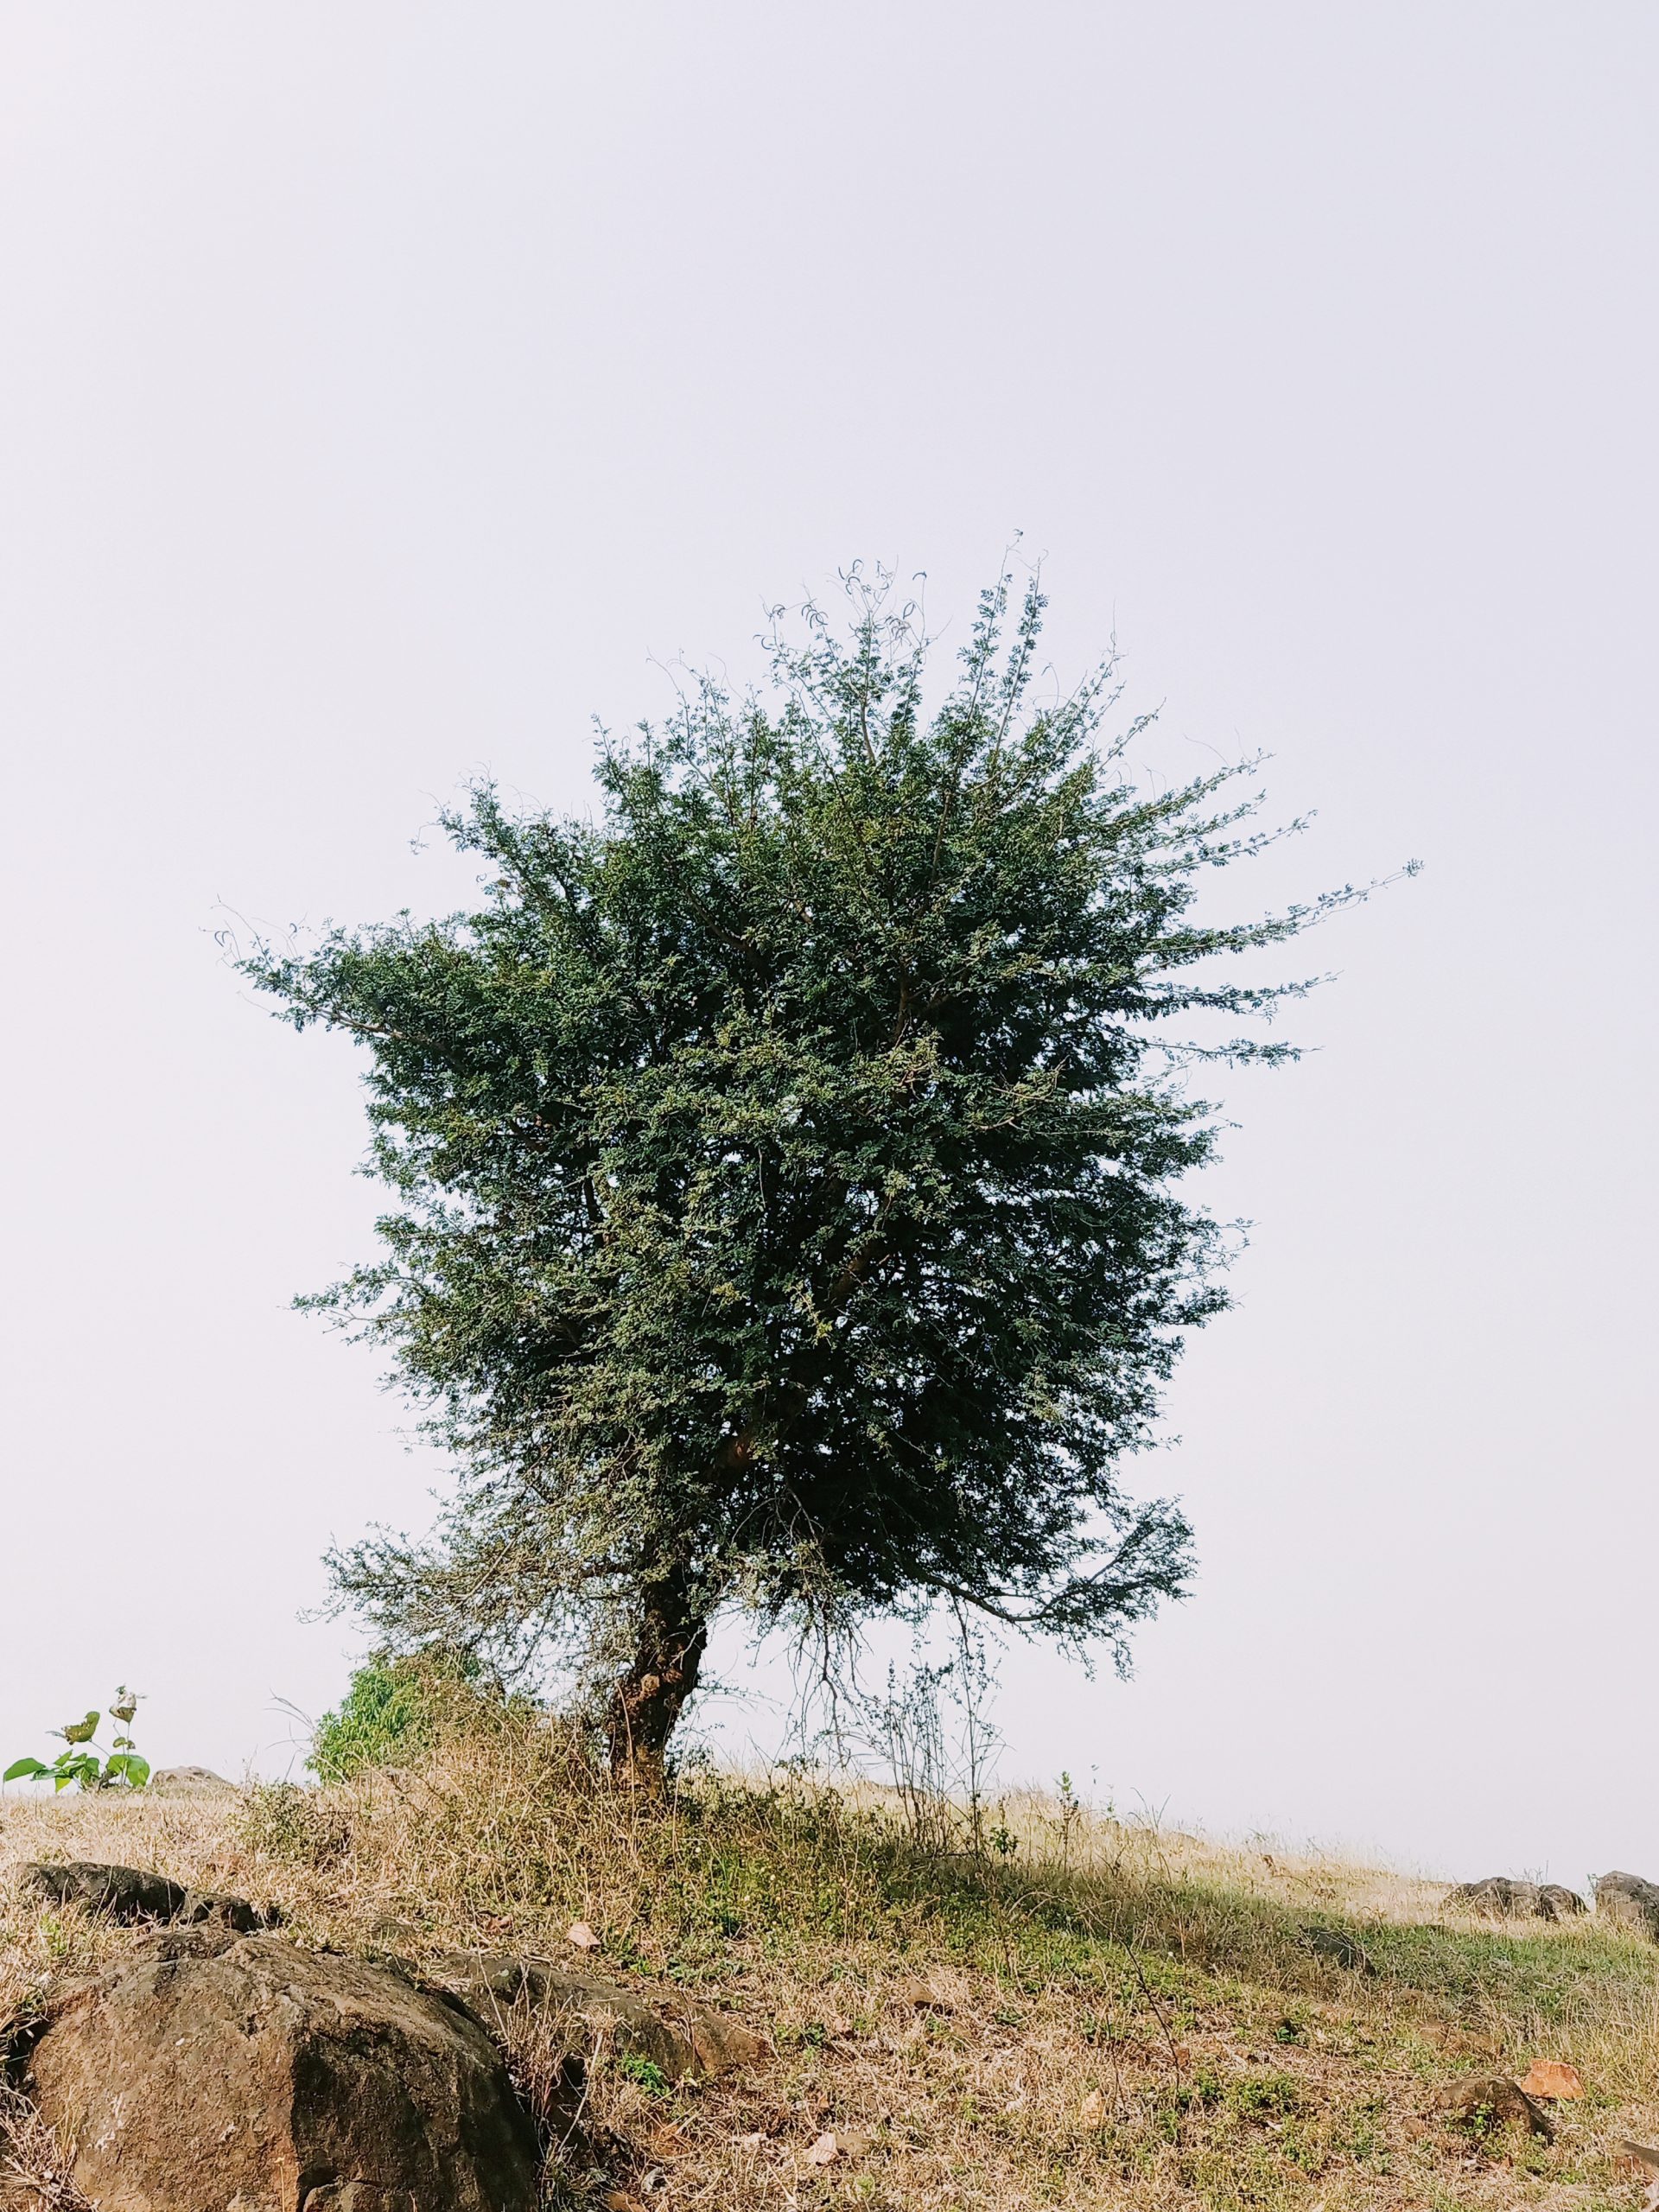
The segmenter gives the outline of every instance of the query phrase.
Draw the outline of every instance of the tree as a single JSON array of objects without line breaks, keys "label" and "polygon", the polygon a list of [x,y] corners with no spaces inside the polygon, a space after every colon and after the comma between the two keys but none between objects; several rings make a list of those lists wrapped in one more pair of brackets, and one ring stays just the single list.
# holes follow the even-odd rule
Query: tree
[{"label": "tree", "polygon": [[[1287,988],[1217,975],[1222,957],[1273,945],[1351,893],[1243,924],[1195,919],[1200,880],[1264,843],[1226,768],[1161,795],[1136,789],[1101,725],[1116,698],[1109,662],[1071,696],[1033,703],[1043,599],[1034,582],[1010,623],[1007,577],[984,595],[953,687],[930,716],[922,695],[929,646],[912,611],[855,574],[847,640],[810,605],[792,639],[773,619],[770,693],[736,698],[709,679],[691,683],[669,725],[600,749],[596,823],[512,813],[486,784],[443,827],[486,872],[476,912],[327,933],[308,952],[259,945],[242,965],[296,1026],[342,1029],[365,1047],[372,1165],[401,1203],[379,1225],[385,1256],[313,1302],[385,1344],[458,1467],[458,1491],[432,1540],[375,1535],[330,1560],[338,1587],[397,1649],[442,1641],[522,1668],[579,1633],[610,1685],[605,1725],[616,1772],[652,1783],[722,1609],[844,1631],[865,1618],[948,1603],[1123,1659],[1126,1630],[1185,1584],[1191,1537],[1175,1503],[1129,1498],[1118,1465],[1145,1442],[1182,1336],[1220,1308],[1218,1230],[1179,1187],[1215,1146],[1214,1114],[1184,1086],[1195,1045],[1165,1032],[1185,1015],[1265,1014]],[[1286,1046],[1240,1040],[1217,1048],[1235,1059],[1284,1058]]]}]

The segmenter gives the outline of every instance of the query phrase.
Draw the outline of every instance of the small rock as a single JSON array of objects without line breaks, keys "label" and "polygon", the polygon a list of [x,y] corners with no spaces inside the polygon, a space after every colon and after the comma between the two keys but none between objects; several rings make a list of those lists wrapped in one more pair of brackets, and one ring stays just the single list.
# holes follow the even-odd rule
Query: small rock
[{"label": "small rock", "polygon": [[1318,1956],[1327,1959],[1346,1969],[1369,1974],[1374,1971],[1366,1953],[1359,1944],[1342,1931],[1316,1925],[1306,1928],[1301,1933],[1300,1940],[1304,1947]]},{"label": "small rock", "polygon": [[166,1796],[191,1796],[234,1793],[235,1785],[212,1770],[196,1765],[183,1765],[157,1770],[151,1775],[146,1791],[146,1795]]},{"label": "small rock", "polygon": [[1547,1884],[1541,1886],[1541,1899],[1549,1906],[1557,1920],[1583,1915],[1586,1910],[1585,1900],[1575,1891],[1561,1885]]},{"label": "small rock", "polygon": [[1495,2126],[1521,2126],[1547,2140],[1553,2140],[1554,2128],[1545,2113],[1517,2084],[1503,2077],[1488,2077],[1455,2083],[1440,2094],[1439,2106],[1457,2123],[1476,2128],[1490,2128]]},{"label": "small rock", "polygon": [[1615,2145],[1619,2152],[1647,2169],[1655,2177],[1649,2182],[1643,2201],[1642,2212],[1659,2212],[1659,2149],[1637,2144],[1629,2139],[1622,2139]]},{"label": "small rock", "polygon": [[705,2076],[717,2075],[757,2062],[769,2055],[769,2047],[764,2039],[729,2015],[708,2007],[686,2007],[687,2031],[696,2054],[698,2069]]},{"label": "small rock", "polygon": [[1448,1908],[1492,1916],[1542,1916],[1539,1885],[1495,1875],[1452,1887],[1444,1901]]},{"label": "small rock", "polygon": [[601,1980],[573,1974],[540,1961],[499,1955],[453,1953],[430,1962],[422,1971],[434,1981],[460,1995],[487,2024],[523,1999],[537,2011],[566,2015],[586,2031],[581,2038],[585,2051],[595,2039],[609,2039],[654,2062],[670,2080],[710,2077],[765,2056],[768,2045],[732,2017],[665,1993],[662,2006],[640,1993]]},{"label": "small rock", "polygon": [[240,1934],[251,1934],[281,1925],[282,1915],[274,1908],[261,1910],[244,1897],[230,1894],[188,1889],[175,1921],[180,1925],[213,1925]]},{"label": "small rock", "polygon": [[1627,1872],[1613,1871],[1599,1878],[1595,1884],[1595,1910],[1598,1916],[1619,1925],[1627,1926],[1652,1939],[1659,1940],[1659,1885]]},{"label": "small rock", "polygon": [[1535,2059],[1519,2085],[1523,2094],[1535,2100],[1574,2100],[1581,2098],[1585,2093],[1581,2077],[1575,2068],[1563,2062]]}]

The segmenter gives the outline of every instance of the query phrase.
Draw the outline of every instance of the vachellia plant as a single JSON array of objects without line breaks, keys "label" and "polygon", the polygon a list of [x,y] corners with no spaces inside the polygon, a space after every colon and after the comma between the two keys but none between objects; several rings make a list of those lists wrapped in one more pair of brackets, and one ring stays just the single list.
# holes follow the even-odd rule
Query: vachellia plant
[{"label": "vachellia plant", "polygon": [[119,1725],[107,1757],[95,1742],[101,1718],[95,1707],[55,1732],[65,1743],[65,1749],[50,1764],[29,1756],[16,1760],[0,1777],[0,1781],[51,1779],[59,1792],[73,1785],[84,1789],[142,1789],[149,1782],[150,1764],[137,1752],[132,1738],[124,1732],[135,1718],[139,1696],[121,1685],[107,1713]]},{"label": "vachellia plant", "polygon": [[297,1027],[340,1031],[365,1051],[373,1169],[396,1193],[378,1259],[316,1302],[387,1347],[459,1470],[460,1490],[435,1542],[375,1535],[332,1563],[389,1649],[461,1649],[504,1669],[584,1646],[605,1692],[611,1759],[620,1776],[652,1784],[720,1615],[788,1622],[838,1641],[865,1618],[948,1606],[1121,1656],[1127,1630],[1187,1580],[1190,1532],[1174,1503],[1127,1494],[1121,1464],[1145,1443],[1181,1338],[1221,1307],[1219,1230],[1182,1187],[1213,1151],[1217,1120],[1184,1080],[1198,1057],[1276,1060],[1285,1045],[1192,1039],[1185,1023],[1269,1013],[1286,987],[1227,974],[1354,893],[1261,918],[1201,919],[1200,885],[1263,845],[1232,767],[1157,791],[1136,782],[1125,754],[1143,725],[1102,736],[1116,691],[1109,664],[1068,695],[1037,696],[1042,595],[991,588],[940,696],[928,705],[930,643],[913,611],[854,575],[845,636],[813,605],[770,635],[772,689],[744,696],[694,681],[671,722],[601,747],[596,819],[512,813],[487,785],[444,825],[483,876],[474,912],[327,932],[312,950],[257,946],[241,967]]}]

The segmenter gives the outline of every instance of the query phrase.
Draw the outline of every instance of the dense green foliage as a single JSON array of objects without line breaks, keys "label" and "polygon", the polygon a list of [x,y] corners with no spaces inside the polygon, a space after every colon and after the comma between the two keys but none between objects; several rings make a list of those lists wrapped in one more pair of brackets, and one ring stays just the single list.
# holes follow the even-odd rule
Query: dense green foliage
[{"label": "dense green foliage", "polygon": [[353,1670],[342,1703],[318,1722],[307,1763],[325,1784],[347,1782],[365,1769],[405,1762],[429,1746],[435,1733],[431,1675],[423,1665],[393,1659],[372,1659]]},{"label": "dense green foliage", "polygon": [[1126,1496],[1118,1464],[1146,1439],[1182,1334],[1218,1309],[1217,1230],[1179,1187],[1213,1148],[1213,1117],[1184,1090],[1182,1016],[1266,1012],[1280,991],[1217,975],[1217,958],[1285,939],[1317,908],[1225,926],[1194,918],[1199,880],[1262,842],[1216,795],[1236,770],[1156,794],[1137,789],[1098,728],[1114,697],[1108,669],[1067,697],[1032,702],[1042,601],[1033,588],[1007,632],[1005,585],[986,594],[953,688],[930,716],[923,707],[926,640],[878,591],[858,593],[848,644],[810,607],[798,643],[772,637],[774,696],[692,687],[671,725],[601,750],[598,822],[514,816],[486,785],[445,827],[485,870],[476,912],[328,934],[308,953],[259,948],[245,967],[296,1024],[346,1030],[365,1047],[374,1165],[400,1203],[380,1225],[387,1255],[321,1300],[387,1344],[460,1468],[460,1492],[434,1544],[376,1536],[334,1560],[340,1586],[396,1645],[441,1638],[514,1664],[582,1624],[637,1681],[690,1694],[709,1619],[730,1605],[837,1629],[866,1614],[950,1602],[1074,1641],[1113,1645],[1188,1573],[1189,1532],[1175,1505]]}]

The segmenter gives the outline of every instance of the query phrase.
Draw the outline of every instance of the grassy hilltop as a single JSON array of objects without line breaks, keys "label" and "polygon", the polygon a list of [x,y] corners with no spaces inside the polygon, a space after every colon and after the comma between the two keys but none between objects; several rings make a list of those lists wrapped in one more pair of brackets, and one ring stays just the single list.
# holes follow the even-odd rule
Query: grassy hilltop
[{"label": "grassy hilltop", "polygon": [[[747,2212],[766,2208],[1288,2207],[1633,2206],[1637,2176],[1615,2144],[1659,2133],[1659,1952],[1594,1924],[1493,1926],[1446,1915],[1440,1887],[1358,1866],[1211,1847],[1032,1797],[1002,1806],[1001,1847],[982,1853],[916,1844],[880,1795],[705,1777],[658,1808],[608,1787],[585,1756],[531,1713],[461,1710],[411,1763],[319,1790],[265,1786],[194,1801],[102,1793],[44,1802],[9,1797],[0,1813],[0,2012],[25,2005],[47,1979],[118,1953],[131,1935],[23,1897],[15,1871],[33,1858],[117,1859],[280,1904],[297,1940],[415,1961],[461,1945],[567,1959],[573,1921],[598,1931],[607,1974],[719,2001],[767,2038],[776,2056],[705,2086],[666,2084],[652,2066],[613,2052],[590,2068],[585,2120],[601,2166],[554,2156],[549,2201]],[[1576,2064],[1588,2094],[1557,2108],[1555,2141],[1453,2125],[1437,2110],[1437,2094],[1463,2076],[1522,2074],[1539,2056]],[[519,2082],[534,2102],[548,2073],[534,2018],[507,2018]],[[808,2153],[829,2134],[837,2151],[820,2165]]]}]

